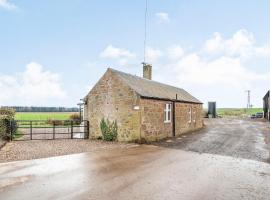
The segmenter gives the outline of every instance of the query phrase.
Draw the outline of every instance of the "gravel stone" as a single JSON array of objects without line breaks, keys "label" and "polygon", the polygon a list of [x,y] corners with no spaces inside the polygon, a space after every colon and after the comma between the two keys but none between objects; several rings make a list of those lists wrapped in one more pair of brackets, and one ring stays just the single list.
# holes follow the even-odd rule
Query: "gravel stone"
[{"label": "gravel stone", "polygon": [[71,154],[86,152],[98,151],[102,150],[121,149],[132,147],[137,145],[136,144],[126,143],[107,142],[100,140],[92,140],[70,139],[65,139],[63,140],[46,140],[14,141],[7,143],[0,151],[0,163],[5,162],[22,160],[26,160],[42,158]]}]

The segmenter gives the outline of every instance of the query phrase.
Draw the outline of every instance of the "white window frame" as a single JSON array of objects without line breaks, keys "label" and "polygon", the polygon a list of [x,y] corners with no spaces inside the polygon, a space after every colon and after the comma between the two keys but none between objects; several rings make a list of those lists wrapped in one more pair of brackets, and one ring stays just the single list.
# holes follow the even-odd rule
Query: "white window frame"
[{"label": "white window frame", "polygon": [[196,110],[194,110],[193,113],[193,123],[196,123]]},{"label": "white window frame", "polygon": [[190,106],[188,113],[189,118],[189,122],[187,123],[191,124],[192,120],[192,108]]},{"label": "white window frame", "polygon": [[164,114],[164,123],[170,123],[171,121],[172,105],[170,103],[166,103],[165,105]]}]

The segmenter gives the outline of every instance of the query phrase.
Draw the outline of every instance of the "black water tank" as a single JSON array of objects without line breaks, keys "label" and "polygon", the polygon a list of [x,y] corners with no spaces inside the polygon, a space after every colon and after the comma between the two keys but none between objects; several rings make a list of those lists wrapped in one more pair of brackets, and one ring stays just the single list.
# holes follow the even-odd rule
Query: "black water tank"
[{"label": "black water tank", "polygon": [[218,117],[217,116],[216,109],[216,102],[208,102],[208,116],[214,118]]}]

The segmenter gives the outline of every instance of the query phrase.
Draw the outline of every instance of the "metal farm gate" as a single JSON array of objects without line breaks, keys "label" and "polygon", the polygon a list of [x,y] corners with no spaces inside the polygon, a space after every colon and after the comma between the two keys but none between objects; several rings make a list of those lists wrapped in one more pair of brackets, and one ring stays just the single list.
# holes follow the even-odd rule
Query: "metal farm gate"
[{"label": "metal farm gate", "polygon": [[10,122],[11,132],[11,139],[16,141],[27,140],[44,140],[67,139],[89,139],[89,121],[84,121],[80,122],[76,121],[47,120],[48,121],[38,120],[33,121],[25,120],[19,120]]}]

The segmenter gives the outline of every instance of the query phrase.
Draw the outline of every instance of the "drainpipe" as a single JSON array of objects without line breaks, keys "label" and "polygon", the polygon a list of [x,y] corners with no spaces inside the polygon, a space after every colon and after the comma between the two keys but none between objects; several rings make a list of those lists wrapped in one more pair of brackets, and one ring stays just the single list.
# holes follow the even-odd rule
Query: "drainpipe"
[{"label": "drainpipe", "polygon": [[176,127],[175,123],[176,125],[175,121],[175,117],[176,119],[175,114],[176,114],[175,111],[175,102],[177,101],[178,97],[177,93],[175,97],[176,101],[175,99],[172,103],[173,103],[173,110],[172,117],[172,121],[173,125],[172,123],[173,128],[172,126],[173,131],[172,129],[173,133],[173,137],[177,136],[176,135]]},{"label": "drainpipe", "polygon": [[173,128],[172,126],[173,132],[173,137],[177,136],[176,135],[175,130],[175,101],[173,101],[173,108],[172,119],[173,125],[172,123]]}]

